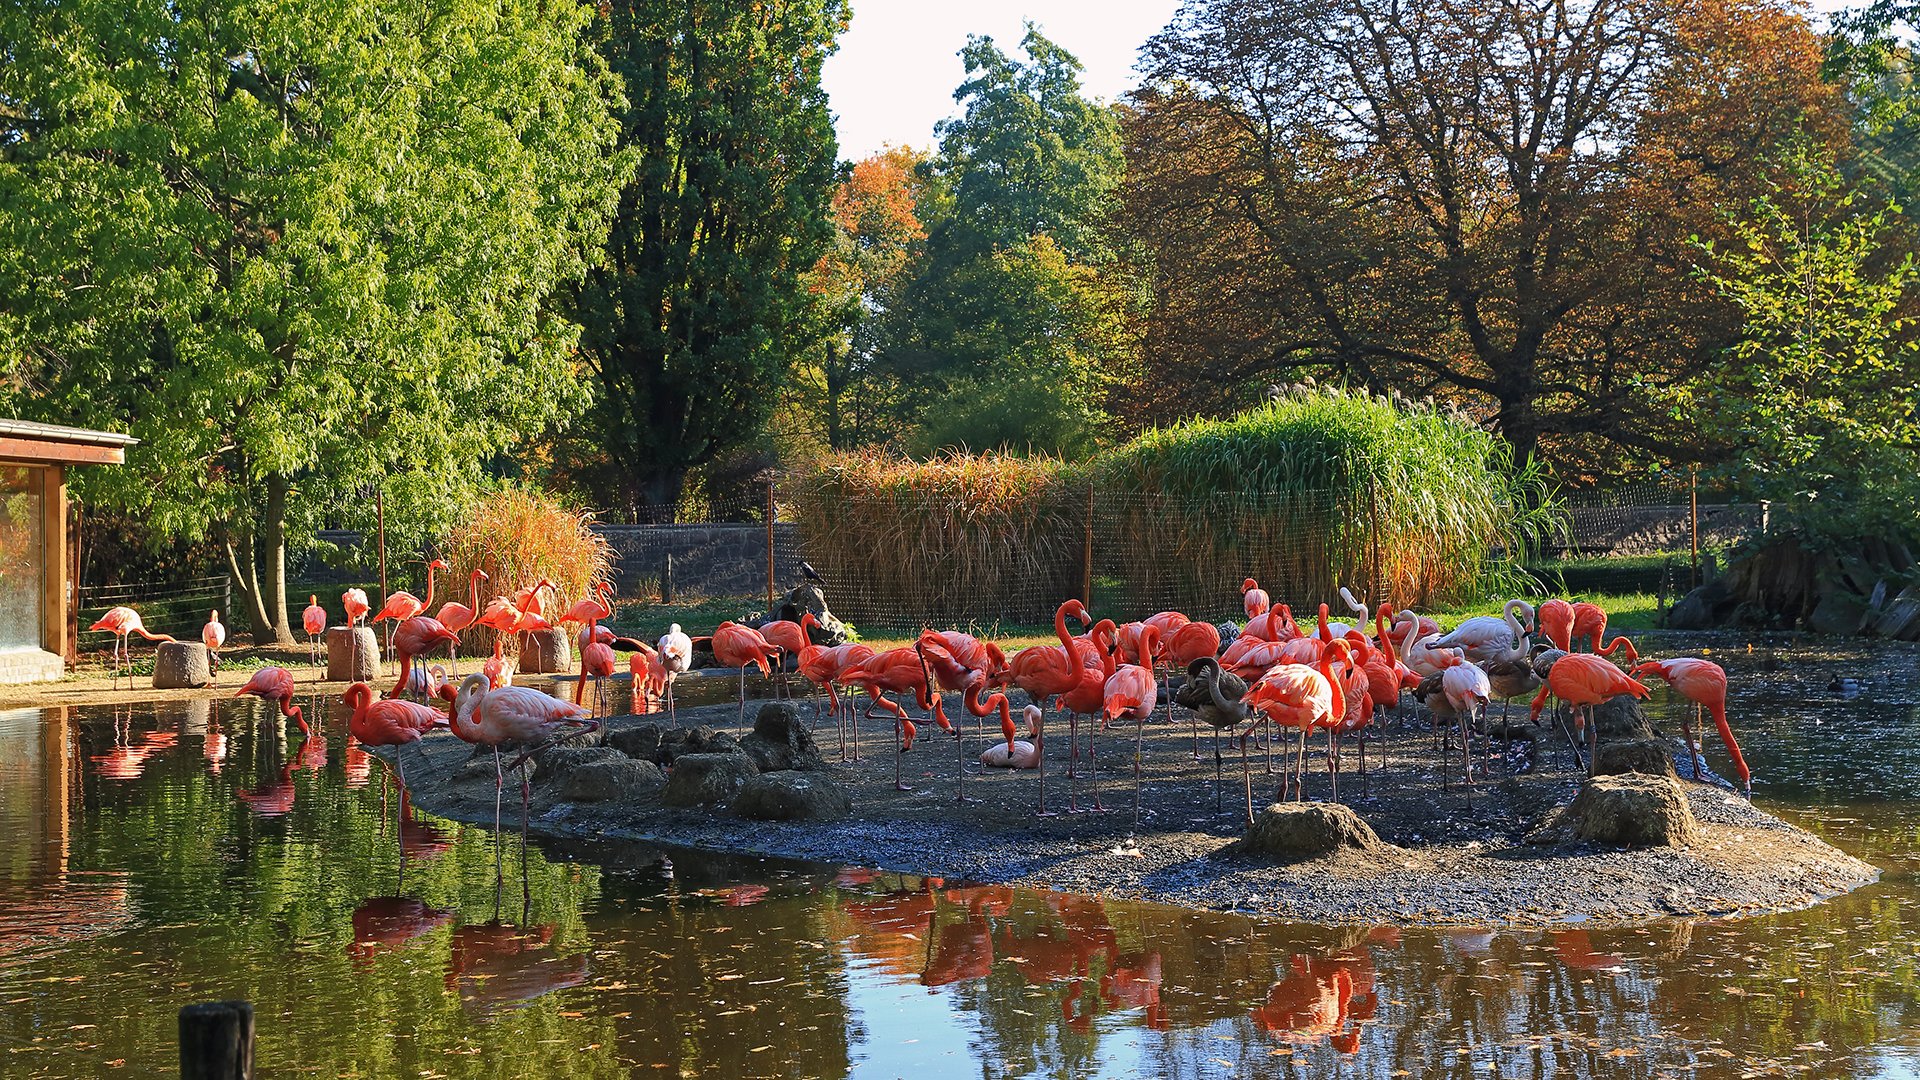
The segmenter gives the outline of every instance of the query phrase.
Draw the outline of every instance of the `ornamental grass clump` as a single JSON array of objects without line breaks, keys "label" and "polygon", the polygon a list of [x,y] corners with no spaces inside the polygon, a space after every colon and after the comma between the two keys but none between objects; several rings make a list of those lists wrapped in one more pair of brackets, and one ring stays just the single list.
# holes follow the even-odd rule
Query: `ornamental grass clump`
[{"label": "ornamental grass clump", "polygon": [[[544,578],[554,583],[555,593],[546,597],[546,615],[552,618],[589,593],[596,582],[613,580],[614,550],[592,527],[592,511],[571,509],[550,494],[511,486],[478,501],[452,529],[438,547],[448,566],[444,596],[467,604],[470,573],[477,568],[489,575],[480,592],[481,610],[491,596],[509,595]],[[492,632],[476,626],[463,633],[463,652],[492,646]],[[509,639],[507,649],[511,651],[516,643]]]},{"label": "ornamental grass clump", "polygon": [[810,542],[808,556],[829,582],[835,605],[857,622],[881,624],[904,611],[923,612],[933,620],[964,621],[985,610],[1019,621],[1048,619],[1060,598],[1078,591],[1084,530],[1084,498],[1072,498],[1071,470],[1056,458],[953,454],[918,462],[875,453],[834,454],[789,481],[782,503]]}]

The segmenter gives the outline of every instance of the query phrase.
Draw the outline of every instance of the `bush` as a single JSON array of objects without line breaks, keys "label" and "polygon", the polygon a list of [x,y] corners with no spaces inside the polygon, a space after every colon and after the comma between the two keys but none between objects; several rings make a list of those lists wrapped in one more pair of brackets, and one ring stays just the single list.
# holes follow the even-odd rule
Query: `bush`
[{"label": "bush", "polygon": [[[550,615],[589,595],[595,583],[612,579],[615,552],[605,540],[590,528],[594,516],[590,511],[570,509],[554,497],[532,489],[511,486],[479,501],[438,546],[450,568],[446,575],[446,597],[465,603],[467,578],[475,568],[484,571],[490,579],[480,596],[483,604],[490,596],[505,595],[545,578],[553,581],[558,596],[546,608]],[[476,628],[463,635],[466,644],[490,638],[490,632]]]}]

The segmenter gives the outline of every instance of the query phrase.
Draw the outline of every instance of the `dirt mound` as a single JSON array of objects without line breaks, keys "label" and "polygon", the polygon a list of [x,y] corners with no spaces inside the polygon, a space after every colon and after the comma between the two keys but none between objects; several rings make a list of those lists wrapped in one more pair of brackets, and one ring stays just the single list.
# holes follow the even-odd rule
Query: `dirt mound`
[{"label": "dirt mound", "polygon": [[1384,850],[1385,846],[1371,827],[1350,808],[1339,803],[1274,803],[1261,811],[1243,842],[1242,849],[1250,853],[1281,860],[1317,857],[1345,850],[1375,852]]}]

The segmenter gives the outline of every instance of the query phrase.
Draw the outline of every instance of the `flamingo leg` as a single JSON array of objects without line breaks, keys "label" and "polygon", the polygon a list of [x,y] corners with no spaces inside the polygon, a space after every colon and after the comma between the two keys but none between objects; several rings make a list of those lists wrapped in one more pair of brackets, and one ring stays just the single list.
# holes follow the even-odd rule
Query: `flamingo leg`
[{"label": "flamingo leg", "polygon": [[1034,744],[1039,798],[1036,816],[1046,817],[1057,816],[1055,812],[1046,810],[1044,785],[1045,767],[1044,738],[1044,704],[1042,704],[1039,725],[1036,730]]},{"label": "flamingo leg", "polygon": [[1589,742],[1588,759],[1588,773],[1589,777],[1597,775],[1597,756],[1598,738],[1597,723],[1594,714],[1594,707],[1590,705],[1586,709]]},{"label": "flamingo leg", "polygon": [[1133,758],[1134,783],[1133,802],[1133,830],[1137,833],[1139,827],[1142,779],[1142,769],[1141,760],[1143,749],[1144,716],[1136,717],[1136,743]]},{"label": "flamingo leg", "polygon": [[744,725],[745,677],[745,664],[740,668],[739,677],[739,707],[737,727],[743,729]]},{"label": "flamingo leg", "polygon": [[1699,754],[1695,746],[1692,733],[1694,721],[1701,721],[1701,706],[1695,703],[1692,720],[1688,720],[1686,709],[1682,709],[1683,736],[1688,753],[1689,767],[1689,777],[1697,781],[1700,777],[1699,764]]},{"label": "flamingo leg", "polygon": [[1243,768],[1243,783],[1245,795],[1245,815],[1247,828],[1251,829],[1254,822],[1251,777],[1247,746],[1247,740],[1258,725],[1257,722],[1239,737]]},{"label": "flamingo leg", "polygon": [[1330,725],[1326,730],[1327,740],[1327,763],[1330,781],[1330,793],[1331,801],[1339,802],[1337,785],[1338,763],[1334,732]]},{"label": "flamingo leg", "polygon": [[1223,777],[1222,759],[1220,745],[1220,729],[1214,728],[1214,756],[1216,767],[1216,783],[1215,787],[1216,801],[1215,810],[1217,814],[1222,811],[1222,799]]},{"label": "flamingo leg", "polygon": [[1106,813],[1106,809],[1101,803],[1097,775],[1097,751],[1095,739],[1100,730],[1099,726],[1093,723],[1093,717],[1090,716],[1090,725],[1088,747],[1090,760],[1089,781],[1094,797],[1093,811],[1099,813]]},{"label": "flamingo leg", "polygon": [[1076,813],[1080,812],[1077,806],[1077,759],[1078,753],[1077,730],[1077,713],[1069,711],[1068,715],[1070,727],[1070,762],[1068,775],[1069,783],[1069,802],[1068,813]]}]

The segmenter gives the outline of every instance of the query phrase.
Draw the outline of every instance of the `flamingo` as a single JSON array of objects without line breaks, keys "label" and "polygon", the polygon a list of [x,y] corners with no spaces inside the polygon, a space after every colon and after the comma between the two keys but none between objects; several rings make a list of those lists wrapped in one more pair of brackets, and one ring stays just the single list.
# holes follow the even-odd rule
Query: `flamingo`
[{"label": "flamingo", "polygon": [[[434,728],[450,726],[448,715],[424,704],[393,699],[375,699],[372,689],[366,682],[354,682],[342,694],[342,700],[352,711],[348,726],[351,736],[362,745],[402,747],[419,739]],[[395,768],[401,790],[405,790],[403,753],[395,752]]]},{"label": "flamingo", "polygon": [[349,627],[355,626],[370,610],[367,594],[361,588],[350,588],[343,591],[341,598]]},{"label": "flamingo", "polygon": [[635,712],[650,711],[652,700],[662,694],[667,683],[667,672],[658,651],[642,642],[622,638],[619,642],[633,650],[629,658],[629,669],[631,677]]},{"label": "flamingo", "polygon": [[1626,664],[1630,668],[1638,664],[1639,660],[1637,650],[1630,640],[1623,635],[1616,636],[1612,641],[1603,646],[1600,645],[1600,638],[1605,634],[1599,634],[1592,639],[1594,647],[1594,655],[1609,657],[1615,652],[1624,648],[1626,656]]},{"label": "flamingo", "polygon": [[1070,615],[1085,625],[1092,621],[1083,603],[1076,599],[1069,599],[1058,606],[1054,619],[1055,634],[1061,644],[1057,646],[1036,646],[1023,649],[1013,657],[1009,674],[1012,682],[1026,692],[1032,702],[1044,709],[1048,701],[1071,690],[1080,682],[1081,674],[1076,643],[1066,628],[1066,620]]},{"label": "flamingo", "polygon": [[[852,712],[850,703],[843,703],[835,689],[849,681],[849,673],[856,670],[876,654],[871,647],[863,644],[849,644],[828,647],[811,644],[799,654],[798,667],[803,676],[824,690],[835,718],[842,759],[846,760],[846,733],[844,713]],[[856,738],[854,760],[858,760],[858,747]]]},{"label": "flamingo", "polygon": [[399,658],[399,676],[389,696],[398,696],[407,690],[413,658],[435,648],[439,643],[458,640],[456,635],[430,616],[414,615],[405,619],[391,635],[390,644]]},{"label": "flamingo", "polygon": [[716,658],[721,665],[739,667],[739,724],[744,727],[745,677],[747,665],[757,666],[765,677],[771,677],[767,659],[779,650],[754,628],[727,621],[721,623],[712,636],[711,643]]},{"label": "flamingo", "polygon": [[[1203,658],[1216,658],[1220,650],[1220,636],[1218,628],[1206,622],[1188,621],[1167,632],[1163,651],[1170,668],[1168,687],[1168,720],[1172,719],[1172,709],[1175,699],[1171,686],[1171,671],[1186,671],[1194,661]],[[1199,761],[1198,718],[1191,720],[1194,759]]]},{"label": "flamingo", "polygon": [[130,690],[133,682],[129,644],[129,635],[136,634],[151,642],[172,642],[177,640],[169,635],[152,633],[146,629],[138,613],[132,607],[118,606],[109,610],[88,628],[92,631],[105,630],[113,635],[115,644],[110,655],[111,668],[115,687],[122,667],[126,670]]},{"label": "flamingo", "polygon": [[[496,765],[496,808],[495,831],[499,835],[500,803],[505,771],[500,762],[500,749],[504,746],[522,747],[521,757],[505,769],[519,768],[532,755],[574,734],[598,731],[599,721],[586,716],[582,707],[524,687],[490,688],[485,674],[468,675],[456,693],[450,725],[456,736],[471,744],[491,747]],[[522,772],[522,841],[524,846],[530,796],[530,783]],[[496,871],[499,872],[499,849],[496,845]]]},{"label": "flamingo", "polygon": [[795,656],[811,642],[805,628],[799,623],[789,620],[769,620],[758,627],[762,637],[778,649],[772,661],[781,674],[781,684],[785,682],[787,655]]},{"label": "flamingo", "polygon": [[544,600],[541,594],[545,591],[555,591],[557,587],[549,578],[541,577],[535,584],[518,589],[512,594],[511,602],[516,609],[529,612],[535,615],[544,616]]},{"label": "flamingo", "polygon": [[425,668],[416,666],[411,669],[407,677],[406,695],[427,700],[439,696],[441,687],[448,683],[447,669],[437,663]]},{"label": "flamingo", "polygon": [[[576,602],[553,622],[559,624],[589,624],[612,619],[611,601],[612,587],[609,582],[603,580],[593,583],[589,590],[589,596]],[[540,607],[533,607],[534,614],[542,614]],[[607,599],[601,600],[602,595]]]},{"label": "flamingo", "polygon": [[[1335,661],[1346,662],[1352,647],[1344,638],[1329,643],[1317,667],[1294,663],[1276,665],[1251,686],[1243,701],[1277,725],[1299,729],[1301,735],[1300,758],[1296,772],[1304,772],[1307,733],[1317,727],[1328,727],[1331,747],[1331,724],[1346,712],[1344,684],[1332,669]],[[1246,776],[1246,811],[1249,827],[1253,820],[1250,774],[1246,765],[1246,737],[1249,732],[1242,735],[1243,772]],[[1286,794],[1284,778],[1281,798]],[[1297,796],[1303,784],[1295,787]]]},{"label": "flamingo", "polygon": [[[1682,657],[1663,661],[1648,661],[1635,666],[1630,674],[1637,677],[1646,672],[1658,675],[1675,691],[1695,705],[1696,720],[1700,709],[1704,707],[1714,720],[1744,787],[1747,797],[1751,800],[1751,774],[1727,721],[1725,707],[1727,679],[1724,669],[1720,665],[1698,658]],[[1683,730],[1691,759],[1694,763],[1693,776],[1699,777],[1698,757],[1692,734],[1693,726],[1685,720],[1683,711]]]},{"label": "flamingo", "polygon": [[[1040,768],[1043,764],[1040,748],[1043,741],[1043,714],[1040,707],[1030,704],[1023,707],[1023,717],[1026,722],[1027,739],[1008,742],[996,742],[979,756],[982,766],[1020,770]],[[1040,812],[1044,813],[1044,774],[1042,770],[1041,779]]]},{"label": "flamingo", "polygon": [[1394,614],[1392,620],[1392,636],[1395,640],[1399,649],[1404,653],[1411,643],[1429,636],[1438,636],[1441,632],[1439,624],[1431,617],[1419,615],[1412,611],[1403,609]]},{"label": "flamingo", "polygon": [[316,596],[310,593],[309,604],[302,612],[303,628],[309,639],[310,651],[310,665],[316,669],[316,681],[318,681],[319,653],[319,641],[327,626],[327,614],[323,606],[318,605]]},{"label": "flamingo", "polygon": [[585,683],[590,677],[594,680],[596,693],[595,714],[600,707],[602,696],[602,681],[613,674],[615,666],[615,655],[612,646],[595,638],[596,619],[590,618],[582,634],[580,673],[576,680],[574,703],[581,704]]},{"label": "flamingo", "polygon": [[[1157,702],[1157,681],[1149,668],[1136,664],[1127,664],[1116,667],[1103,684],[1102,729],[1115,720],[1133,719],[1136,724],[1136,745],[1134,757],[1134,796],[1133,801],[1134,827],[1137,831],[1140,811],[1141,761],[1144,721],[1152,712]],[[1148,626],[1148,638],[1144,648],[1150,663],[1152,648],[1151,639],[1158,634]]]},{"label": "flamingo", "polygon": [[[375,624],[384,620],[393,620],[396,624],[421,615],[431,603],[434,595],[434,571],[448,569],[446,562],[436,558],[427,563],[427,596],[424,601],[410,592],[399,589],[388,596],[379,612],[369,621]],[[393,628],[389,628],[388,649],[390,657],[394,651]]]},{"label": "flamingo", "polygon": [[[489,576],[482,570],[476,569],[470,573],[470,598],[468,604],[462,604],[455,600],[446,602],[434,616],[442,625],[457,635],[474,625],[482,609],[478,596],[478,587],[480,582],[489,580]],[[449,660],[453,670],[457,675],[457,652],[459,644],[457,640],[449,644]]]},{"label": "flamingo", "polygon": [[926,666],[917,645],[879,652],[864,662],[851,678],[867,692],[871,702],[864,715],[872,719],[874,707],[882,707],[894,717],[896,722],[896,790],[911,791],[901,778],[901,755],[912,748],[917,729],[902,706],[886,698],[885,693],[915,692],[918,707],[931,713],[942,730],[953,731],[953,725],[946,719],[940,698],[929,690]]},{"label": "flamingo", "polygon": [[285,668],[274,666],[259,668],[244,686],[232,696],[254,696],[277,704],[282,715],[293,718],[303,736],[310,737],[312,733],[299,707],[292,704],[294,682],[291,673]]},{"label": "flamingo", "polygon": [[1257,581],[1251,576],[1243,580],[1242,589],[1244,610],[1249,620],[1259,617],[1267,613],[1271,606],[1269,594],[1258,586]]},{"label": "flamingo", "polygon": [[[1534,626],[1534,610],[1525,600],[1513,599],[1504,604],[1501,616],[1478,616],[1467,619],[1433,643],[1436,648],[1462,648],[1466,658],[1475,662],[1511,656],[1516,642],[1521,642]],[[1515,619],[1516,609],[1523,617]]]},{"label": "flamingo", "polygon": [[[1004,693],[994,692],[982,701],[980,691],[990,683],[990,676],[985,672],[972,672],[967,679],[962,696],[963,707],[972,715],[984,718],[999,708],[1004,744],[1005,756],[1010,761],[1013,756],[1018,730],[1011,718],[1010,704]],[[959,775],[959,791],[956,801],[963,804],[968,801],[964,795],[965,756],[962,747],[960,727],[956,725],[953,730],[960,759]],[[919,647],[923,653],[942,651],[922,640]]]},{"label": "flamingo", "polygon": [[1216,811],[1220,810],[1223,784],[1219,731],[1234,729],[1248,720],[1249,708],[1243,699],[1248,687],[1244,679],[1223,669],[1220,660],[1212,655],[1193,658],[1186,665],[1187,681],[1174,696],[1179,703],[1190,710],[1196,722],[1204,722],[1214,729],[1214,754],[1216,766]]},{"label": "flamingo", "polygon": [[1598,741],[1597,724],[1593,716],[1593,707],[1622,694],[1640,698],[1650,697],[1650,692],[1645,685],[1629,677],[1608,659],[1587,654],[1569,654],[1556,661],[1549,671],[1545,682],[1531,702],[1530,719],[1537,720],[1549,694],[1559,698],[1575,708],[1586,706],[1589,746],[1587,766],[1590,777],[1595,773]]},{"label": "flamingo", "polygon": [[1571,608],[1572,612],[1569,646],[1584,640],[1596,651],[1604,638],[1608,616],[1606,611],[1599,605],[1584,601],[1574,603]]},{"label": "flamingo", "polygon": [[219,651],[226,641],[228,630],[219,622],[219,612],[215,609],[210,612],[209,620],[202,628],[201,639],[209,654],[210,670],[217,673],[219,664]]},{"label": "flamingo", "polygon": [[1265,613],[1249,620],[1241,630],[1241,636],[1275,642],[1284,642],[1302,635],[1294,621],[1289,605],[1281,604],[1272,608]]},{"label": "flamingo", "polygon": [[1492,696],[1501,700],[1503,704],[1502,728],[1505,733],[1507,748],[1511,749],[1512,735],[1507,723],[1511,699],[1529,696],[1537,690],[1543,680],[1534,663],[1538,657],[1550,648],[1547,644],[1534,644],[1523,657],[1515,659],[1503,659],[1481,665],[1487,676]]},{"label": "flamingo", "polygon": [[[1285,657],[1286,649],[1295,642],[1282,642],[1250,638],[1243,636],[1231,643],[1219,658],[1222,667],[1243,679],[1255,679],[1275,664],[1289,662]],[[1293,639],[1297,641],[1314,639]]]},{"label": "flamingo", "polygon": [[1111,619],[1102,619],[1089,632],[1087,640],[1098,659],[1098,665],[1088,665],[1089,656],[1083,652],[1080,679],[1074,687],[1060,697],[1060,708],[1068,714],[1070,729],[1069,812],[1078,812],[1076,783],[1078,750],[1077,725],[1079,716],[1084,715],[1090,719],[1089,749],[1091,785],[1094,793],[1094,812],[1106,812],[1100,800],[1097,771],[1097,748],[1091,722],[1094,717],[1102,715],[1105,705],[1105,684],[1115,671],[1113,652],[1108,640],[1118,636]]},{"label": "flamingo", "polygon": [[1450,709],[1458,719],[1460,736],[1462,740],[1464,783],[1470,788],[1473,783],[1471,753],[1471,733],[1478,715],[1482,715],[1491,698],[1492,691],[1487,674],[1478,664],[1455,655],[1441,673],[1440,690]]},{"label": "flamingo", "polygon": [[1571,638],[1574,619],[1574,609],[1566,600],[1551,598],[1542,602],[1537,609],[1536,615],[1540,631],[1555,647],[1564,652],[1571,652]]},{"label": "flamingo", "polygon": [[658,640],[657,648],[666,671],[666,695],[671,720],[675,715],[673,688],[678,676],[691,668],[693,648],[691,638],[683,632],[679,623],[670,624],[669,631]]}]

